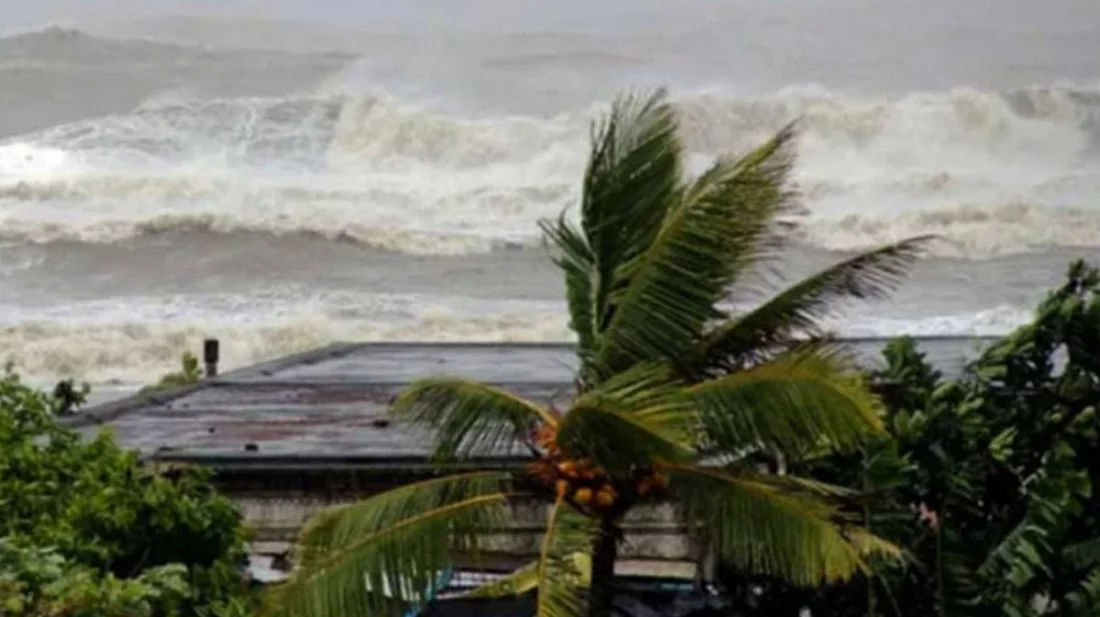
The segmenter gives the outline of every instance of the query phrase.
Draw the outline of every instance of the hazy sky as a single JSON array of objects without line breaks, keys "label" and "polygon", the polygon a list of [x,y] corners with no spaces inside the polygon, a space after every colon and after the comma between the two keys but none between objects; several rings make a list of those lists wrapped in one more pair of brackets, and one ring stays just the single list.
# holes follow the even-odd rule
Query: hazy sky
[{"label": "hazy sky", "polygon": [[598,28],[641,20],[657,25],[666,20],[701,23],[714,19],[733,20],[739,15],[798,19],[799,15],[847,13],[843,18],[858,25],[862,15],[877,16],[897,13],[900,29],[909,25],[902,18],[914,12],[926,15],[922,22],[976,26],[988,21],[990,27],[1016,29],[1061,27],[1072,30],[1095,29],[1100,25],[1100,3],[1095,0],[731,0],[561,0],[550,2],[536,0],[8,0],[0,14],[0,23],[7,26],[66,20],[94,14],[98,18],[124,19],[135,16],[173,13],[195,15],[234,14],[255,18],[288,19],[308,18],[323,21],[398,24],[402,25],[449,24],[453,25],[502,23],[553,26],[585,24]]},{"label": "hazy sky", "polygon": [[[1100,77],[1096,58],[1100,57],[1100,0],[675,0],[254,0],[7,0],[0,14],[0,29],[27,28],[49,21],[125,38],[140,37],[216,46],[345,51],[365,58],[375,67],[365,82],[428,83],[434,91],[446,91],[452,82],[474,92],[481,91],[480,72],[496,71],[519,56],[530,62],[505,76],[490,75],[494,83],[507,84],[536,74],[527,68],[533,59],[563,58],[579,64],[537,76],[557,95],[582,81],[647,83],[651,79],[687,87],[737,84],[739,88],[771,90],[789,85],[816,84],[845,89],[897,91],[965,86],[1002,89],[1069,81],[1091,87]],[[603,65],[605,73],[577,73],[576,66],[594,70]],[[158,16],[198,18],[149,21]]]}]

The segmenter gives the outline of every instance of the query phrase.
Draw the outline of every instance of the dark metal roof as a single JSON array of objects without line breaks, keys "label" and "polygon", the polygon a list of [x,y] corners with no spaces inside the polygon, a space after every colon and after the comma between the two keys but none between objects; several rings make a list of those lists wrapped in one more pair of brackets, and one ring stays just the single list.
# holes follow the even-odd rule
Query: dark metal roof
[{"label": "dark metal roof", "polygon": [[[429,437],[418,429],[390,422],[386,410],[389,401],[409,380],[437,374],[460,375],[500,385],[526,397],[545,402],[568,398],[575,359],[569,344],[342,344],[229,372],[190,388],[127,399],[88,410],[74,421],[88,432],[105,423],[115,432],[122,444],[154,459],[199,461],[220,466],[247,467],[277,465],[281,467],[422,465],[429,453]],[[979,339],[926,338],[921,345],[931,361],[950,374],[977,351]],[[885,341],[881,339],[850,340],[853,350],[868,364],[874,364]],[[522,451],[487,453],[489,460],[516,459]]]}]

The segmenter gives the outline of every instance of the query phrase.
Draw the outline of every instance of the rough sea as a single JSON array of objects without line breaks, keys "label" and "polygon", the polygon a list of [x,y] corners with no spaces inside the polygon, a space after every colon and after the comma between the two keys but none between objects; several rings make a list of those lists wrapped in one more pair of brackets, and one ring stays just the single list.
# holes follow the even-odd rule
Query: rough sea
[{"label": "rough sea", "polygon": [[209,336],[220,337],[227,368],[340,340],[568,340],[560,279],[539,244],[536,221],[576,204],[590,123],[620,89],[668,85],[680,112],[692,168],[702,167],[719,152],[744,151],[793,119],[802,119],[794,179],[807,210],[786,270],[793,279],[851,252],[927,232],[943,237],[890,302],[847,307],[836,319],[837,330],[852,335],[997,334],[1020,324],[1073,258],[1100,259],[1100,2],[1080,0],[770,0],[766,2],[621,0],[536,2],[521,0],[335,0],[82,2],[17,0],[0,15],[0,354],[37,380],[71,376],[126,388],[175,368],[180,353]]}]

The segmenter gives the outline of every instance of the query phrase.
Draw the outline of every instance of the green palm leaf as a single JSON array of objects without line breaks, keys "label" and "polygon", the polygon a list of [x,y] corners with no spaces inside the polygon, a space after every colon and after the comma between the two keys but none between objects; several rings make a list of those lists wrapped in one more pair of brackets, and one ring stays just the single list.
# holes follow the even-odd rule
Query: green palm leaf
[{"label": "green palm leaf", "polygon": [[467,380],[451,378],[431,378],[415,382],[403,390],[392,404],[391,412],[399,417],[409,418],[412,422],[426,425],[435,430],[435,460],[451,460],[458,456],[481,455],[504,452],[514,447],[516,438],[524,438],[537,423],[556,425],[558,420],[550,411],[501,389]]},{"label": "green palm leaf", "polygon": [[897,549],[885,541],[870,538],[864,531],[853,537],[846,534],[834,508],[813,497],[790,490],[790,486],[776,486],[765,476],[694,467],[674,466],[669,469],[673,492],[683,506],[685,519],[697,530],[704,542],[715,550],[719,558],[745,571],[780,577],[795,584],[809,586],[844,580],[867,569],[865,558],[875,554],[898,555]]},{"label": "green palm leaf", "polygon": [[1063,559],[1067,562],[1079,568],[1091,568],[1100,565],[1100,538],[1090,538],[1067,546],[1063,551]]},{"label": "green palm leaf", "polygon": [[538,569],[539,563],[535,561],[521,567],[505,577],[486,583],[467,592],[461,597],[469,599],[481,599],[498,598],[521,595],[538,588]]},{"label": "green palm leaf", "polygon": [[613,291],[616,269],[648,248],[679,188],[682,172],[681,161],[683,149],[678,136],[675,114],[663,88],[647,94],[626,94],[613,101],[610,111],[596,127],[593,133],[591,153],[584,178],[581,208],[581,227],[593,257],[597,284],[594,304],[599,318],[604,318],[609,294]]},{"label": "green palm leaf", "polygon": [[508,475],[498,472],[479,472],[435,479],[398,488],[352,505],[330,509],[314,517],[302,532],[299,542],[300,566],[288,582],[274,589],[267,599],[265,614],[292,617],[344,617],[348,615],[396,616],[419,604],[441,570],[450,565],[456,551],[477,552],[481,533],[502,526],[507,517]]},{"label": "green palm leaf", "polygon": [[593,362],[603,378],[642,362],[653,361],[682,362],[701,338],[705,325],[721,315],[715,307],[726,295],[729,286],[757,255],[761,238],[789,199],[784,184],[788,167],[782,155],[792,135],[785,132],[741,160],[722,159],[688,188],[667,214],[649,248],[614,273],[624,284],[611,298],[610,320],[599,335]]},{"label": "green palm leaf", "polygon": [[[595,258],[582,233],[567,221],[564,214],[556,222],[541,220],[539,224],[546,239],[558,248],[560,254],[554,258],[555,263],[563,270],[565,276],[566,298],[570,316],[570,327],[576,334],[578,339],[577,352],[584,360],[594,348],[598,324],[596,323],[597,309],[595,302],[596,280]],[[588,364],[582,360],[582,367]]]},{"label": "green palm leaf", "polygon": [[[536,560],[502,578],[478,587],[463,595],[464,598],[496,598],[510,596],[521,595],[538,588],[541,562]],[[587,588],[590,584],[591,564],[591,555],[586,552],[578,552],[569,556],[568,560],[572,562],[570,567],[580,574],[580,585]]]},{"label": "green palm leaf", "polygon": [[865,388],[858,372],[850,370],[852,364],[836,353],[825,353],[820,346],[809,346],[782,355],[764,364],[692,386],[687,393],[698,406],[701,419],[708,440],[722,452],[737,452],[762,446],[788,452],[797,452],[823,445],[843,447],[856,445],[867,433],[881,430],[878,398]]},{"label": "green palm leaf", "polygon": [[1066,595],[1067,602],[1074,612],[1068,614],[1084,616],[1100,614],[1100,567],[1088,572],[1076,589]]},{"label": "green palm leaf", "polygon": [[695,407],[683,395],[683,384],[669,367],[658,364],[645,364],[621,373],[600,384],[577,398],[559,426],[558,440],[564,452],[574,458],[592,458],[598,466],[613,472],[621,472],[634,467],[648,467],[659,461],[685,461],[692,455],[700,433],[700,427]]},{"label": "green palm leaf", "polygon": [[594,530],[593,521],[576,511],[563,499],[559,499],[550,509],[546,532],[541,544],[536,570],[538,599],[535,617],[576,617],[581,614],[584,606],[584,590],[588,587],[590,572],[582,571],[579,567],[590,566],[591,558],[577,557],[590,555]]},{"label": "green palm leaf", "polygon": [[660,227],[660,223],[680,188],[682,147],[677,134],[675,116],[664,89],[647,94],[625,94],[614,101],[608,114],[593,128],[592,147],[583,181],[580,214],[581,230],[570,225],[563,214],[556,222],[544,221],[540,223],[546,237],[561,253],[555,260],[565,273],[570,322],[578,337],[582,379],[597,379],[589,365],[597,336],[610,316],[609,298],[621,283],[616,277],[617,270],[648,248]]},{"label": "green palm leaf", "polygon": [[775,296],[752,311],[720,326],[707,334],[703,345],[698,370],[716,369],[735,370],[756,359],[758,353],[777,343],[790,343],[794,335],[816,336],[822,334],[818,329],[820,319],[826,317],[833,302],[844,299],[874,299],[883,297],[900,282],[932,237],[920,236],[856,255],[806,278]]},{"label": "green palm leaf", "polygon": [[727,258],[736,276],[779,256],[779,251],[786,246],[789,233],[794,225],[787,217],[798,211],[797,194],[788,189],[788,176],[793,166],[794,156],[794,140],[797,135],[796,122],[784,127],[770,139],[742,157],[720,156],[709,169],[689,184],[685,191],[687,201],[713,194],[719,198],[736,198],[742,203],[735,216],[739,229]]}]

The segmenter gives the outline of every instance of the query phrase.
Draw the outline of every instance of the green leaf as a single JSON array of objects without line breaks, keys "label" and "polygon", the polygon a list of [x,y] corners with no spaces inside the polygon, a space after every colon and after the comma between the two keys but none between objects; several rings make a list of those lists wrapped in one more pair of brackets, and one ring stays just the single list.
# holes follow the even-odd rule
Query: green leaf
[{"label": "green leaf", "polygon": [[645,94],[628,93],[616,98],[608,114],[594,127],[591,152],[582,185],[581,227],[593,259],[593,279],[595,283],[592,313],[596,316],[597,333],[609,317],[609,298],[617,286],[616,271],[649,247],[679,188],[682,170],[682,147],[678,135],[675,115],[664,88]]},{"label": "green leaf", "polygon": [[583,181],[579,229],[567,223],[564,212],[556,222],[540,222],[546,238],[559,252],[554,261],[564,270],[571,326],[578,336],[578,353],[582,362],[580,374],[583,381],[599,381],[592,360],[598,337],[612,313],[610,297],[623,283],[615,273],[649,247],[680,187],[682,148],[672,107],[663,88],[646,95],[625,94],[615,99],[607,115],[593,127],[591,150]]},{"label": "green leaf", "polygon": [[615,376],[577,398],[561,423],[558,432],[558,441],[565,452],[575,458],[592,458],[597,465],[614,473],[623,472],[633,467],[648,467],[659,461],[685,461],[692,455],[700,433],[698,413],[689,399],[683,396],[683,384],[668,367],[660,365],[639,365],[633,369]]},{"label": "green leaf", "polygon": [[726,452],[737,452],[761,445],[792,452],[823,445],[838,447],[855,446],[865,435],[881,430],[878,399],[866,389],[857,373],[850,371],[848,361],[837,355],[823,352],[815,346],[785,354],[764,364],[693,386],[688,393],[698,406],[707,436],[715,446]]},{"label": "green leaf", "polygon": [[452,564],[455,553],[478,553],[483,532],[502,527],[506,516],[508,474],[496,472],[479,472],[435,479],[398,488],[352,505],[330,509],[315,516],[302,532],[298,551],[301,556],[300,566],[289,581],[272,591],[267,600],[265,613],[290,617],[342,617],[349,614],[378,616],[399,615],[421,603],[441,571]]},{"label": "green leaf", "polygon": [[893,545],[854,527],[849,534],[837,521],[839,513],[831,506],[808,494],[795,491],[788,485],[770,483],[768,476],[687,466],[671,466],[669,470],[672,491],[683,506],[685,519],[722,560],[748,572],[779,577],[794,584],[810,586],[845,580],[868,569],[864,558],[874,555],[897,557],[899,552]]},{"label": "green leaf", "polygon": [[898,285],[911,266],[921,255],[931,236],[920,236],[859,254],[827,268],[793,285],[751,311],[719,326],[707,334],[703,345],[697,370],[703,371],[717,368],[729,370],[738,368],[774,344],[790,344],[795,336],[817,337],[826,333],[819,328],[819,320],[829,316],[835,301],[849,299],[877,299],[885,296]]},{"label": "green leaf", "polygon": [[538,597],[535,617],[575,617],[581,614],[584,607],[583,591],[589,586],[591,574],[591,560],[590,553],[595,532],[593,521],[576,511],[560,498],[551,508],[546,526],[547,530],[540,547],[536,573],[538,584]]},{"label": "green leaf", "polygon": [[[548,241],[557,247],[560,254],[554,258],[555,263],[563,270],[565,276],[567,304],[570,316],[570,326],[578,338],[578,354],[583,358],[587,358],[594,350],[596,333],[599,327],[597,322],[596,289],[598,285],[595,258],[582,233],[567,221],[564,214],[556,222],[540,221],[539,225]],[[582,361],[582,366],[588,363]]]},{"label": "green leaf", "polygon": [[[468,598],[497,598],[509,596],[518,596],[538,588],[539,583],[540,561],[534,561],[502,578],[485,584],[466,593],[461,597]],[[587,588],[590,584],[591,572],[591,556],[586,552],[577,552],[566,558],[572,562],[571,569],[580,574],[579,586]]]},{"label": "green leaf", "polygon": [[1063,554],[1066,561],[1079,568],[1092,568],[1100,565],[1100,538],[1093,538],[1073,543],[1065,549]]},{"label": "green leaf", "polygon": [[515,447],[515,440],[526,438],[529,432],[540,423],[556,425],[557,419],[552,413],[535,403],[527,401],[504,390],[468,380],[440,377],[416,381],[403,390],[392,404],[391,411],[395,416],[428,426],[435,430],[435,459],[439,461],[451,460],[458,456],[481,455],[503,452]]},{"label": "green leaf", "polygon": [[592,360],[598,373],[604,378],[638,364],[651,361],[682,362],[702,335],[706,324],[722,314],[715,307],[724,298],[728,288],[757,255],[762,238],[790,200],[784,186],[790,161],[784,154],[793,135],[789,130],[742,159],[721,159],[683,192],[683,196],[669,209],[650,247],[614,272],[615,279],[623,282],[610,298],[607,323],[597,337],[597,347]]}]

